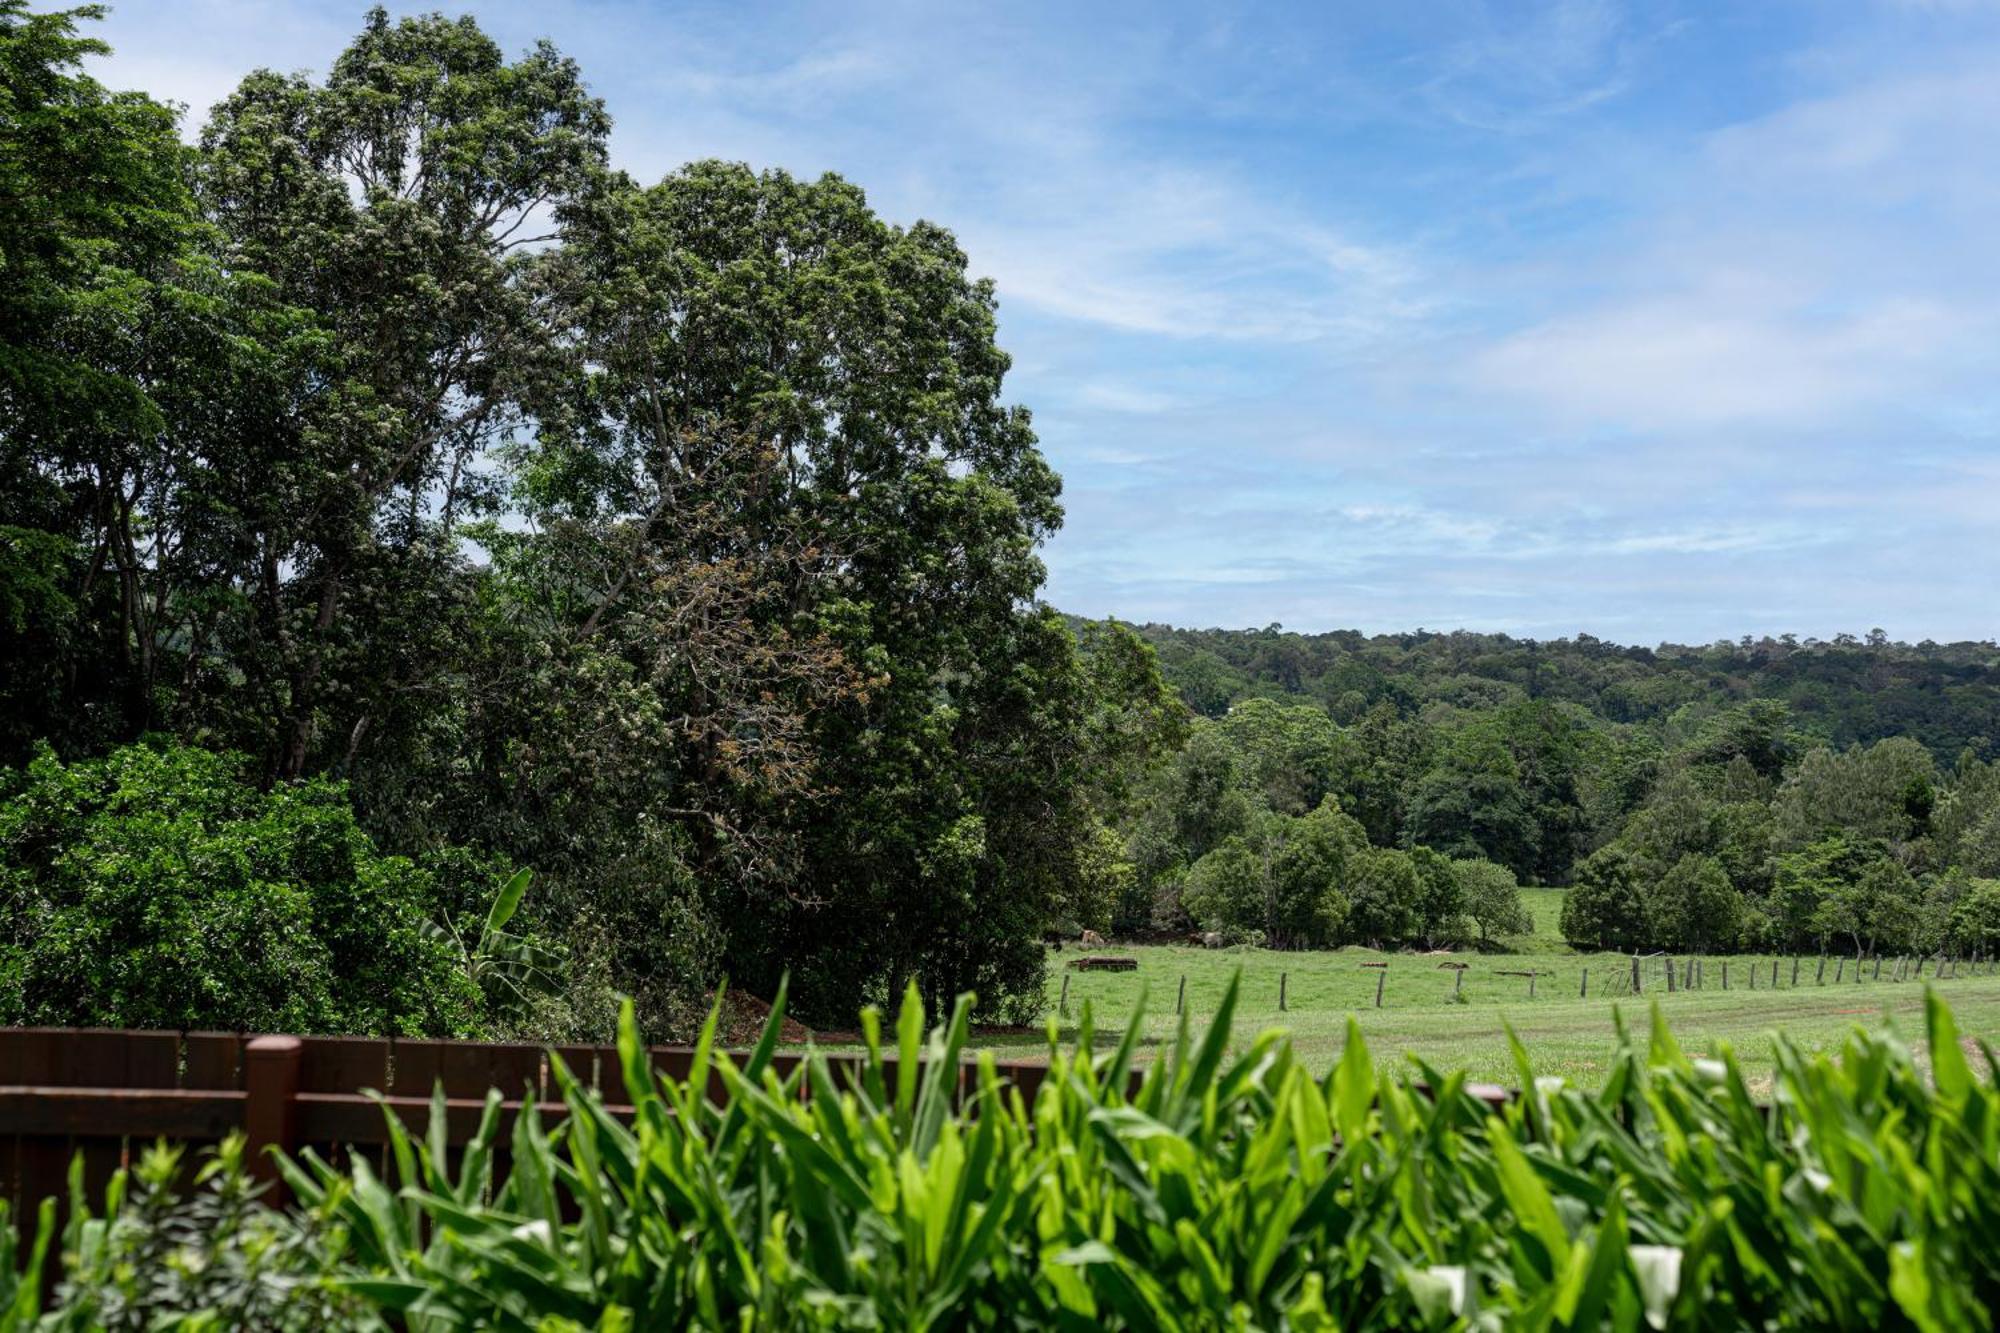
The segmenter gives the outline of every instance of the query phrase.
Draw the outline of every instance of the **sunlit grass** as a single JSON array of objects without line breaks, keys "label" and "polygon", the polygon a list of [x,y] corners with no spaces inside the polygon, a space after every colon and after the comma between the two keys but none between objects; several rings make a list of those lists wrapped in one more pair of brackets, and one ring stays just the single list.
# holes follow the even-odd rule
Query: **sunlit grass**
[{"label": "sunlit grass", "polygon": [[[1640,1017],[1656,998],[1679,1040],[1692,1052],[1712,1052],[1729,1042],[1754,1080],[1769,1078],[1772,1032],[1783,1032],[1805,1050],[1835,1047],[1856,1024],[1915,1032],[1921,1025],[1924,986],[1911,980],[1894,983],[1895,962],[1885,961],[1878,981],[1871,960],[1856,983],[1852,961],[1829,960],[1820,983],[1817,958],[1800,959],[1795,987],[1791,957],[1704,958],[1702,990],[1666,992],[1659,959],[1644,964],[1641,999],[1630,995],[1630,956],[1572,954],[1550,945],[1538,953],[1429,955],[1349,949],[1317,953],[1116,946],[1105,950],[1139,958],[1136,973],[1076,972],[1066,966],[1078,956],[1074,948],[1049,955],[1051,1009],[1067,989],[1067,1030],[1089,1003],[1100,1032],[1115,1040],[1147,994],[1142,1036],[1151,1043],[1171,1039],[1184,977],[1186,1008],[1197,1020],[1214,1011],[1232,974],[1241,969],[1244,985],[1233,1032],[1239,1043],[1272,1026],[1288,1028],[1304,1061],[1329,1067],[1339,1057],[1350,1013],[1382,1058],[1414,1053],[1442,1070],[1465,1069],[1473,1078],[1512,1082],[1516,1078],[1505,1036],[1510,1022],[1524,1041],[1539,1071],[1577,1076],[1601,1073],[1613,1047],[1615,1009]],[[1964,966],[1941,983],[1967,1035],[2000,1042],[2000,975],[1971,975]],[[993,1038],[990,1043],[1032,1053],[1040,1038]],[[1445,963],[1465,963],[1461,1003],[1454,1001],[1455,973]],[[1505,973],[1535,970],[1533,1000],[1526,978]],[[1382,1008],[1374,1007],[1378,978],[1382,983]],[[1287,1008],[1278,1009],[1281,975]],[[1728,990],[1722,988],[1723,962],[1728,962]]]}]

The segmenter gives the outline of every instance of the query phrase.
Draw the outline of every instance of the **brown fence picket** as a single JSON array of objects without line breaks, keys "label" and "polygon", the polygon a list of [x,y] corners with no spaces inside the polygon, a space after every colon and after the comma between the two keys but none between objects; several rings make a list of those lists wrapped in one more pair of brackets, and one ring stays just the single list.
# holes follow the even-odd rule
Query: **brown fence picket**
[{"label": "brown fence picket", "polygon": [[354,1093],[367,1089],[383,1092],[390,1091],[389,1065],[391,1046],[387,1039],[315,1036],[302,1039],[300,1092]]},{"label": "brown fence picket", "polygon": [[241,1054],[243,1043],[242,1035],[233,1033],[190,1032],[182,1039],[182,1061],[180,1086],[189,1089],[237,1090],[242,1088]]},{"label": "brown fence picket", "polygon": [[399,1039],[393,1045],[392,1090],[400,1097],[428,1097],[440,1082],[448,1098],[483,1099],[488,1089],[499,1089],[506,1100],[518,1100],[525,1094],[538,1097],[541,1085],[542,1047],[534,1045]]},{"label": "brown fence picket", "polygon": [[[599,1047],[587,1045],[558,1045],[550,1048],[552,1056],[559,1057],[570,1073],[585,1088],[599,1087]],[[550,1064],[545,1078],[544,1095],[547,1100],[557,1100],[562,1093]],[[617,1065],[614,1049],[610,1070],[616,1082]]]}]

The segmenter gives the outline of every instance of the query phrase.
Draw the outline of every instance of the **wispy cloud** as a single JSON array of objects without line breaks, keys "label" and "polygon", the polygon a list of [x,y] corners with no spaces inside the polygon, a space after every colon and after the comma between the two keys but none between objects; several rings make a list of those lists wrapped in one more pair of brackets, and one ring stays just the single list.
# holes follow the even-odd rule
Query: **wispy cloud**
[{"label": "wispy cloud", "polygon": [[1836,419],[1845,413],[1920,389],[1948,351],[1990,316],[1923,299],[1888,299],[1852,313],[1829,312],[1816,300],[1786,299],[1764,282],[1719,277],[1702,289],[1662,299],[1645,299],[1564,316],[1502,339],[1476,356],[1471,368],[1475,384],[1496,394],[1523,396],[1570,416],[1642,431],[1765,423],[1808,424]]},{"label": "wispy cloud", "polygon": [[[1990,363],[2000,340],[2000,135],[2000,3],[1837,0],[1803,6],[1699,5],[1687,0],[1444,0],[1443,4],[1001,6],[781,0],[660,6],[641,0],[481,0],[479,18],[510,49],[545,35],[578,58],[617,118],[615,158],[643,178],[708,154],[859,181],[887,217],[943,221],[999,289],[1012,395],[1029,404],[1064,482],[1069,524],[1048,550],[1051,599],[1071,610],[1200,623],[1468,627],[1699,639],[1765,628],[1826,632],[1878,623],[1913,637],[1985,634],[2000,533],[2000,387]],[[322,68],[359,21],[360,0],[125,0],[106,33],[121,49],[105,76],[205,108],[252,65]]]}]

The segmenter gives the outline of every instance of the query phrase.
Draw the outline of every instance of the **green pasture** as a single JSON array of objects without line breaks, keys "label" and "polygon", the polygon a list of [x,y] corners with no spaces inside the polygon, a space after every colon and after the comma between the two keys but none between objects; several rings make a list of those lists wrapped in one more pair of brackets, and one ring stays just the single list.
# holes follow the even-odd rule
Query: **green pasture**
[{"label": "green pasture", "polygon": [[1533,942],[1521,937],[1523,943],[1539,942],[1546,948],[1551,944],[1560,945],[1561,939],[1560,919],[1565,890],[1560,888],[1538,887],[1525,887],[1520,892],[1521,900],[1533,923]]},{"label": "green pasture", "polygon": [[[1183,979],[1187,1012],[1197,1019],[1213,1012],[1230,977],[1240,969],[1243,981],[1235,1029],[1241,1040],[1274,1025],[1290,1029],[1303,1056],[1330,1068],[1342,1048],[1351,1014],[1380,1058],[1410,1052],[1442,1070],[1465,1069],[1475,1078],[1511,1083],[1519,1081],[1505,1035],[1510,1023],[1529,1051],[1537,1073],[1590,1079],[1602,1072],[1616,1043],[1615,1013],[1643,1027],[1656,1000],[1689,1053],[1714,1055],[1727,1042],[1755,1081],[1769,1077],[1771,1033],[1781,1031],[1809,1050],[1837,1046],[1856,1025],[1921,1032],[1924,985],[1933,979],[1895,981],[1896,960],[1883,960],[1879,981],[1871,959],[1856,973],[1852,960],[1828,959],[1821,982],[1817,957],[1799,960],[1796,985],[1791,957],[1703,958],[1700,990],[1683,988],[1685,959],[1676,959],[1676,988],[1666,991],[1663,959],[1644,960],[1640,995],[1632,995],[1630,956],[1573,954],[1551,947],[1511,954],[1410,954],[1351,949],[1320,952],[1113,946],[1089,952],[1135,957],[1136,972],[1074,971],[1075,948],[1049,955],[1049,998],[1057,1005],[1067,984],[1066,1014],[1055,1015],[1068,1035],[1089,1004],[1100,1037],[1122,1033],[1145,993],[1144,1038],[1151,1043],[1172,1040]],[[1936,983],[1955,1007],[1962,1033],[2000,1044],[2000,976],[1964,966]],[[995,1046],[1033,1047],[1039,1038],[994,1038]],[[1505,973],[1535,971],[1533,999],[1527,978]],[[1541,895],[1531,895],[1531,910],[1544,915]],[[1450,963],[1465,963],[1461,986]]]}]

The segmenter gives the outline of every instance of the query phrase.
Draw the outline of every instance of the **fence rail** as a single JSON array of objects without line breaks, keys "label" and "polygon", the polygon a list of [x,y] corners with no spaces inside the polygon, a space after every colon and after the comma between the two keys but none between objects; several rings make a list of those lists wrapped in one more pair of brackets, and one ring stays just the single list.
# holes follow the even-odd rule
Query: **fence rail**
[{"label": "fence rail", "polygon": [[[629,1103],[616,1046],[510,1044],[432,1040],[78,1029],[0,1029],[0,1193],[18,1218],[53,1196],[66,1208],[70,1163],[81,1156],[86,1190],[94,1198],[135,1152],[161,1137],[198,1150],[240,1130],[248,1139],[253,1170],[282,1197],[266,1148],[295,1153],[308,1147],[336,1162],[355,1152],[384,1168],[389,1140],[385,1110],[419,1133],[429,1124],[434,1088],[445,1096],[447,1144],[461,1148],[478,1130],[489,1088],[502,1092],[502,1146],[521,1107],[532,1101],[549,1124],[568,1115],[549,1056],[558,1055],[580,1083],[597,1088],[613,1113]],[[684,1080],[693,1071],[694,1047],[649,1046],[650,1065],[659,1073]],[[997,1065],[1001,1079],[1031,1100],[1046,1074],[1044,1064],[1005,1060]],[[836,1086],[847,1087],[860,1076],[861,1056],[828,1054]],[[977,1066],[961,1062],[955,1088],[960,1100],[970,1091]],[[803,1056],[779,1052],[771,1063],[781,1079],[789,1076]],[[710,1074],[709,1096],[719,1102],[727,1095],[720,1074]],[[893,1084],[897,1060],[888,1056],[885,1071]]]},{"label": "fence rail", "polygon": [[[426,1128],[434,1087],[445,1093],[448,1143],[459,1147],[475,1134],[489,1088],[502,1092],[504,1130],[528,1101],[551,1123],[567,1116],[548,1055],[553,1050],[581,1082],[598,1089],[612,1108],[628,1103],[616,1047],[221,1033],[87,1029],[0,1029],[0,1192],[18,1217],[46,1197],[66,1198],[70,1162],[81,1154],[87,1189],[95,1196],[135,1150],[161,1137],[199,1149],[239,1130],[247,1136],[256,1171],[276,1185],[265,1148],[295,1153],[307,1146],[335,1159],[354,1151],[380,1162],[389,1142],[384,1107],[414,1130]],[[650,1065],[660,1073],[686,1079],[693,1068],[693,1047],[650,1046]],[[1031,1098],[1046,1072],[1039,1063],[1003,1062],[1001,1077]],[[832,1055],[838,1083],[857,1078],[860,1057]],[[784,1052],[772,1061],[780,1078],[788,1076],[802,1056]],[[720,1075],[711,1075],[710,1096],[725,1096]],[[972,1066],[963,1065],[957,1091],[965,1095]]]},{"label": "fence rail", "polygon": [[[503,1146],[513,1117],[531,1101],[548,1123],[568,1115],[548,1056],[554,1052],[583,1084],[597,1088],[611,1110],[629,1104],[615,1046],[510,1044],[433,1040],[91,1029],[0,1029],[0,1194],[19,1218],[51,1196],[66,1210],[70,1163],[81,1156],[87,1193],[98,1199],[113,1173],[161,1137],[198,1150],[240,1130],[247,1136],[254,1170],[282,1197],[266,1148],[295,1153],[308,1147],[337,1162],[352,1152],[385,1168],[389,1140],[384,1107],[414,1131],[428,1126],[434,1087],[445,1094],[447,1143],[458,1149],[476,1133],[489,1088],[503,1093]],[[998,1076],[1031,1101],[1048,1071],[1038,1061],[999,1061]],[[684,1079],[691,1074],[695,1052],[691,1046],[651,1046],[649,1063],[661,1074]],[[860,1055],[827,1054],[836,1086],[848,1087],[861,1075]],[[955,1085],[961,1102],[974,1089],[976,1065],[962,1062]],[[803,1056],[782,1052],[772,1059],[778,1077],[787,1078]],[[1473,1091],[1498,1105],[1510,1095],[1498,1086],[1476,1085]],[[708,1094],[719,1103],[726,1095],[721,1077],[711,1074]],[[885,1072],[893,1087],[896,1059],[889,1056]]]}]

